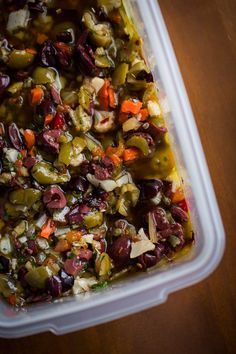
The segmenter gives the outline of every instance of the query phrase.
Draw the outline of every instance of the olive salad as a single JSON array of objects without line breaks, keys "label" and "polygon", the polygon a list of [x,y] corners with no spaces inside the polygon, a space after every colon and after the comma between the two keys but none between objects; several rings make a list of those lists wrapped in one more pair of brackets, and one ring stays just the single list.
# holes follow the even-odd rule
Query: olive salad
[{"label": "olive salad", "polygon": [[193,234],[182,183],[176,168],[158,91],[151,72],[143,56],[141,39],[127,13],[125,3],[120,0],[0,0],[0,294],[12,305],[18,307],[41,301],[49,301],[56,298],[103,288],[121,275],[143,271],[170,262],[193,243]]}]

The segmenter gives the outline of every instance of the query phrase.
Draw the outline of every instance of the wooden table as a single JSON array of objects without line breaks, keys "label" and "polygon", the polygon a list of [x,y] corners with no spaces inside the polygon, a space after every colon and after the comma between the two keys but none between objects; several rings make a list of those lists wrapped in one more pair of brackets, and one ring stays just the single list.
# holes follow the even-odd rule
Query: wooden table
[{"label": "wooden table", "polygon": [[227,245],[224,258],[217,270],[208,278],[199,284],[175,293],[170,296],[165,304],[126,318],[68,335],[57,337],[48,333],[17,340],[0,340],[0,354],[7,354],[48,354],[84,354],[132,354],[136,353],[157,354],[217,354],[236,353],[236,222],[236,182],[236,82],[236,0],[159,0],[176,53],[195,116],[224,222],[227,238]]}]

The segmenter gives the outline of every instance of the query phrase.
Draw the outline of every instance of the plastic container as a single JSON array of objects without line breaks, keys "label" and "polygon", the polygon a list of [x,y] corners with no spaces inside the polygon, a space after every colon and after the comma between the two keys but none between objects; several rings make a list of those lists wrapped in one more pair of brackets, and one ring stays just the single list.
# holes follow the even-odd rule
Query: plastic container
[{"label": "plastic container", "polygon": [[104,291],[73,297],[65,298],[53,303],[38,304],[17,312],[0,300],[0,337],[12,338],[25,336],[41,332],[50,331],[56,334],[62,334],[81,329],[118,318],[164,302],[170,293],[200,281],[211,273],[217,266],[222,256],[224,249],[224,232],[217,204],[193,116],[176,60],[162,16],[156,0],[127,0],[126,4],[144,42],[145,53],[151,66],[156,62],[154,74],[159,83],[160,95],[164,97],[166,92],[171,111],[166,117],[181,176],[184,178],[185,188],[190,206],[193,224],[196,236],[196,243],[188,254],[167,267],[154,269],[146,273],[140,273],[134,276],[122,279]]}]

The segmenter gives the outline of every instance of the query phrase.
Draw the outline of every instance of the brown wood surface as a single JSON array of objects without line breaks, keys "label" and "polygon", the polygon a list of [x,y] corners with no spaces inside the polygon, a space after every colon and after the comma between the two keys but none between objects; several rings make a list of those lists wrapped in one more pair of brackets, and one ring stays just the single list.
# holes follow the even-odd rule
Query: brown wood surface
[{"label": "brown wood surface", "polygon": [[17,340],[0,340],[0,354],[46,354],[103,353],[115,354],[152,353],[179,354],[215,354],[236,353],[236,208],[236,172],[236,30],[236,0],[159,0],[179,63],[189,96],[196,119],[225,226],[227,242],[224,258],[217,270],[208,278],[200,283],[171,295],[165,304],[131,316],[110,323],[60,337],[48,333]]}]

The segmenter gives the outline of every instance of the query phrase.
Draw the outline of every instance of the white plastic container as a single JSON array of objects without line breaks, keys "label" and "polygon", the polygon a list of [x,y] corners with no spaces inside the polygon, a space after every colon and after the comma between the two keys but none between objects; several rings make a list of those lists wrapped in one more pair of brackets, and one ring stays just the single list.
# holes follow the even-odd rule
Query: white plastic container
[{"label": "white plastic container", "polygon": [[117,281],[110,287],[100,292],[62,299],[54,303],[39,304],[31,306],[24,311],[17,312],[0,299],[0,337],[12,338],[25,336],[41,332],[50,331],[56,334],[62,334],[109,321],[144,309],[164,302],[170,293],[200,281],[211,273],[217,266],[222,256],[224,249],[224,232],[217,204],[193,116],[176,60],[162,16],[156,0],[127,0],[126,4],[144,42],[144,50],[151,66],[155,60],[154,74],[159,84],[161,97],[167,94],[169,104],[172,112],[166,117],[181,176],[184,178],[185,188],[190,206],[196,239],[196,243],[188,255],[179,259],[173,264],[160,269],[156,269]]}]

